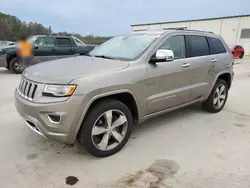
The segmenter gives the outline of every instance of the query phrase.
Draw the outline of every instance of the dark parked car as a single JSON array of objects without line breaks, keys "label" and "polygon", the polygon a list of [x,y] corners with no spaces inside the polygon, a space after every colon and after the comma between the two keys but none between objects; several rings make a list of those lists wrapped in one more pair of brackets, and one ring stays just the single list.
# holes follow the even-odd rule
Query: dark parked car
[{"label": "dark parked car", "polygon": [[[34,61],[33,63],[35,64],[56,59],[71,57],[77,55],[83,55],[95,48],[95,45],[88,45],[83,42],[77,38],[73,36],[50,36],[36,35],[35,36],[31,36],[28,40],[33,44],[34,48]],[[24,68],[21,65],[17,57],[16,50],[16,45],[12,45],[10,46],[5,48],[1,50],[0,51],[0,67],[5,67],[10,70],[18,74],[22,73]]]},{"label": "dark parked car", "polygon": [[234,56],[235,57],[239,57],[241,60],[244,56],[244,48],[240,45],[229,45],[230,49],[231,49]]}]

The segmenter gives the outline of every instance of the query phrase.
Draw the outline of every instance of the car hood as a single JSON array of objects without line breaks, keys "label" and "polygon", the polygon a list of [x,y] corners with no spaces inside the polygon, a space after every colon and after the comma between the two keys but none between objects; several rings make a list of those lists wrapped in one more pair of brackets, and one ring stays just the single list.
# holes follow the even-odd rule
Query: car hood
[{"label": "car hood", "polygon": [[67,84],[74,79],[90,75],[106,73],[123,69],[129,66],[129,62],[124,61],[114,60],[84,56],[77,56],[79,57],[74,57],[55,60],[42,63],[32,66],[28,68],[24,71],[23,76],[27,79],[37,82],[43,83],[60,84]]}]

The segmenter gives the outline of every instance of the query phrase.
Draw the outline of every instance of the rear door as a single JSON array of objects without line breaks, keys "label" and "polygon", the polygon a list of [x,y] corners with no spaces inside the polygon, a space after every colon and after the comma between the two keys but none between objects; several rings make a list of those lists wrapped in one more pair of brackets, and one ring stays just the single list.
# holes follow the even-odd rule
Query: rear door
[{"label": "rear door", "polygon": [[[200,39],[196,38],[197,39],[200,40],[200,42],[196,41],[195,42],[195,38],[191,38],[189,38],[193,40],[190,44],[193,48],[197,48],[197,51],[199,51],[198,48],[201,49],[203,54],[196,58],[191,57],[190,60],[192,60],[193,73],[191,76],[192,85],[193,89],[192,90],[191,97],[192,99],[201,98],[205,95],[205,97],[213,86],[216,75],[222,70],[224,70],[227,65],[226,63],[230,62],[230,57],[227,52],[224,45],[220,39],[218,38],[212,37],[208,37],[200,36],[204,38]],[[200,54],[194,54],[192,54],[196,56]],[[195,52],[191,51],[191,54]],[[202,43],[201,40],[203,40],[203,42]],[[206,40],[203,39],[205,38]]]},{"label": "rear door", "polygon": [[209,72],[212,66],[211,61],[209,46],[208,42],[205,36],[197,35],[186,35],[187,49],[187,58],[186,60],[188,64],[190,64],[189,76],[191,81],[190,88],[191,86],[191,91],[190,100],[194,100],[202,98],[204,94],[205,94],[209,87],[209,81],[210,79]]},{"label": "rear door", "polygon": [[56,59],[57,57],[54,47],[55,47],[55,38],[53,37],[40,37],[36,40],[34,50],[34,62],[35,64],[39,63]]},{"label": "rear door", "polygon": [[70,38],[62,37],[57,37],[56,39],[56,43],[55,48],[56,54],[58,59],[63,58],[71,57],[75,54],[75,50],[72,43],[71,42]]}]

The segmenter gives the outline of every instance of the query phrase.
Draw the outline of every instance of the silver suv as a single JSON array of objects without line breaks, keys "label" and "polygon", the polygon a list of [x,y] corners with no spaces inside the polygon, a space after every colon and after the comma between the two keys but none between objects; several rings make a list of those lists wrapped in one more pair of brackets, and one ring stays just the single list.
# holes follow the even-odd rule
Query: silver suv
[{"label": "silver suv", "polygon": [[15,91],[16,105],[17,110],[24,119],[29,127],[37,133],[51,140],[60,142],[72,146],[76,139],[94,156],[103,157],[111,155],[119,151],[126,143],[130,137],[133,125],[155,116],[181,108],[199,102],[206,111],[214,113],[221,111],[226,102],[233,77],[233,57],[232,53],[221,37],[209,32],[172,29],[173,30],[140,32],[114,37],[96,48],[87,55],[51,61],[46,63],[35,65],[28,68],[23,72],[20,84]]}]

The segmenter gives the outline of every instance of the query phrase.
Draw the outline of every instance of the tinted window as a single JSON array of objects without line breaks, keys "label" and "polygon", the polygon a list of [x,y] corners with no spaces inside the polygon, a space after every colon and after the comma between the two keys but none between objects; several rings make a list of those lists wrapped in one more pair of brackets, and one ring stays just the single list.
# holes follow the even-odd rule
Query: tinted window
[{"label": "tinted window", "polygon": [[160,49],[168,49],[173,51],[174,53],[174,59],[180,59],[185,58],[186,55],[185,40],[184,36],[173,36],[169,38],[160,46],[159,50]]},{"label": "tinted window", "polygon": [[204,56],[209,55],[209,48],[208,43],[205,37],[201,36],[187,36],[188,46],[187,45],[188,53],[188,57],[193,57]]},{"label": "tinted window", "polygon": [[226,53],[225,47],[224,46],[220,40],[216,38],[208,37],[209,44],[210,48],[210,52],[211,54],[215,54]]},{"label": "tinted window", "polygon": [[54,46],[54,41],[55,41],[53,37],[40,37],[36,42],[37,45],[40,46]]},{"label": "tinted window", "polygon": [[57,46],[64,47],[71,47],[71,42],[69,38],[57,38]]}]

